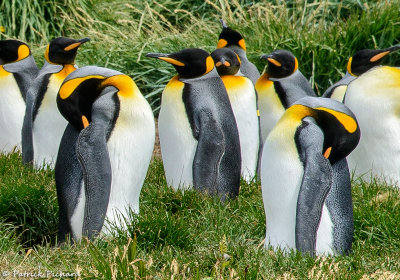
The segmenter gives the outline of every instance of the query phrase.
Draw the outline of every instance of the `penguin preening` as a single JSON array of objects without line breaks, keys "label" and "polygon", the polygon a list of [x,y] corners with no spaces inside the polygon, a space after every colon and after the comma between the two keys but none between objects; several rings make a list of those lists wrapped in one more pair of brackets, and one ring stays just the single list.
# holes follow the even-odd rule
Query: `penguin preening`
[{"label": "penguin preening", "polygon": [[227,197],[237,197],[239,190],[241,162],[239,136],[235,119],[225,87],[214,66],[214,61],[205,50],[194,49],[185,49],[171,54],[149,53],[145,56],[161,59],[173,65],[178,73],[166,86],[162,94],[161,107],[158,120],[159,133],[162,156],[167,183],[175,189],[193,187],[198,190],[206,192],[212,195],[219,195],[223,201]]},{"label": "penguin preening", "polygon": [[295,102],[305,96],[316,96],[310,84],[298,68],[298,60],[290,51],[284,50],[276,50],[271,53],[272,54],[262,55],[261,58],[267,60],[267,65],[265,71],[258,80],[255,87],[259,97],[259,106],[261,125],[262,140],[264,142],[272,129],[288,107],[289,107]]},{"label": "penguin preening", "polygon": [[1,97],[0,108],[0,152],[10,153],[14,147],[21,150],[21,133],[25,111],[25,101],[28,88],[38,73],[38,69],[36,65],[35,61],[27,44],[17,40],[0,40],[0,93]]},{"label": "penguin preening", "polygon": [[241,156],[241,173],[243,178],[248,182],[254,178],[256,170],[259,145],[259,127],[256,104],[256,96],[254,86],[250,79],[244,77],[240,71],[240,59],[236,53],[227,48],[219,48],[210,54],[214,61],[217,71],[221,78],[226,88],[236,121],[239,133]]},{"label": "penguin preening", "polygon": [[60,210],[60,223],[59,234],[61,243],[70,234],[76,241],[85,235],[91,238],[100,232],[107,233],[113,227],[124,228],[130,209],[135,213],[139,213],[139,196],[151,158],[155,139],[155,125],[152,110],[134,82],[130,77],[114,70],[93,66],[88,66],[76,70],[65,79],[59,91],[57,98],[57,104],[61,113],[69,122],[62,137],[56,162],[55,173],[57,192]]},{"label": "penguin preening", "polygon": [[346,160],[346,156],[355,148],[359,140],[360,132],[355,116],[346,106],[339,102],[328,98],[304,97],[290,106],[268,136],[264,146],[261,169],[261,180],[264,206],[266,217],[266,235],[265,246],[271,245],[275,249],[296,249],[303,253],[307,253],[313,256],[317,254],[346,254],[350,252],[353,238],[353,217],[350,176]]},{"label": "penguin preening", "polygon": [[400,44],[389,48],[376,50],[371,49],[367,49],[361,50],[355,53],[348,61],[347,66],[347,70],[345,76],[340,80],[331,86],[323,93],[322,97],[331,98],[343,102],[347,88],[348,84],[362,74],[375,67],[379,65],[383,59],[385,57],[392,52],[400,49]]},{"label": "penguin preening", "polygon": [[365,181],[370,182],[374,177],[378,177],[400,188],[400,153],[398,140],[400,136],[400,121],[399,117],[400,99],[400,68],[385,66],[380,66],[372,69],[361,75],[348,85],[344,102],[354,113],[358,120],[362,133],[359,145],[348,157],[348,161],[350,169],[357,177],[361,176]]},{"label": "penguin preening", "polygon": [[76,69],[74,62],[79,46],[90,40],[87,38],[77,40],[64,37],[58,37],[50,42],[45,51],[45,62],[38,75],[34,80],[28,91],[26,103],[26,109],[22,132],[22,158],[24,163],[29,163],[33,161],[36,167],[42,167],[44,163],[53,168],[56,157],[61,138],[67,124],[67,121],[59,114],[56,103],[56,99],[58,91],[62,83],[67,76]]}]

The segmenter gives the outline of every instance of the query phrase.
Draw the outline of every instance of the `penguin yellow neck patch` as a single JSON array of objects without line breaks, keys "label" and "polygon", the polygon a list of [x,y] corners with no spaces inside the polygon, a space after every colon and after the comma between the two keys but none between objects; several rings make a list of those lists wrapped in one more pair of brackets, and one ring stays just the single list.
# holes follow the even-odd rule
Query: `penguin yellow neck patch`
[{"label": "penguin yellow neck patch", "polygon": [[350,57],[347,65],[347,72],[353,76],[357,76],[353,74],[351,70],[352,58],[353,57]]},{"label": "penguin yellow neck patch", "polygon": [[296,70],[298,69],[298,61],[296,57],[295,58],[295,64],[294,68],[293,73],[297,71]]},{"label": "penguin yellow neck patch", "polygon": [[218,41],[217,48],[225,48],[223,47],[227,46],[228,42],[224,39],[221,39]]},{"label": "penguin yellow neck patch", "polygon": [[319,107],[315,110],[325,111],[329,113],[335,117],[344,127],[349,133],[353,133],[355,132],[357,128],[357,124],[355,120],[351,117],[344,113],[340,112],[330,109],[322,107]]},{"label": "penguin yellow neck patch", "polygon": [[87,118],[85,117],[87,116],[82,115],[82,123],[84,128],[88,127],[89,126],[89,122]]},{"label": "penguin yellow neck patch", "polygon": [[11,74],[12,73],[7,72],[3,67],[4,66],[0,65],[0,77],[5,77]]},{"label": "penguin yellow neck patch", "polygon": [[75,66],[71,64],[65,64],[61,71],[55,74],[59,79],[63,80],[71,73],[76,70]]},{"label": "penguin yellow neck patch", "polygon": [[49,45],[47,45],[45,52],[45,59],[47,62],[52,64],[52,63],[49,58]]},{"label": "penguin yellow neck patch", "polygon": [[104,79],[104,76],[96,75],[90,75],[92,76],[88,76],[79,78],[72,79],[64,83],[61,87],[59,91],[59,95],[61,99],[65,99],[69,97],[75,90],[80,84],[86,80],[91,79]]},{"label": "penguin yellow neck patch", "polygon": [[136,85],[132,79],[129,76],[125,75],[116,75],[110,77],[106,79],[101,83],[101,87],[112,86],[116,87],[119,91],[118,94],[124,97],[133,97],[135,92]]}]

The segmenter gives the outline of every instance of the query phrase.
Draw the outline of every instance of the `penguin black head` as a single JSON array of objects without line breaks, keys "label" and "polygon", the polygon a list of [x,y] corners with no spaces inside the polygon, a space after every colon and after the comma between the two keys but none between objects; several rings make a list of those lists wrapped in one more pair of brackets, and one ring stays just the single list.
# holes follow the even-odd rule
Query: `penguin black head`
[{"label": "penguin black head", "polygon": [[271,54],[263,55],[259,58],[268,60],[266,72],[270,77],[275,78],[281,78],[286,77],[294,73],[298,68],[298,61],[296,57],[289,51],[285,50],[274,50]]},{"label": "penguin black head", "polygon": [[239,71],[241,62],[240,63],[240,59],[236,53],[230,49],[226,48],[221,48],[216,50],[211,53],[211,57],[213,58],[216,68],[220,76],[229,75],[234,75]]},{"label": "penguin black head", "polygon": [[173,65],[177,71],[180,77],[186,79],[195,78],[203,75],[211,71],[214,67],[214,62],[209,53],[201,49],[193,48],[189,48],[173,53],[169,54],[157,53],[150,53],[146,54],[147,57],[151,57],[160,59],[165,61]]},{"label": "penguin black head", "polygon": [[358,76],[364,73],[370,69],[380,64],[380,63],[384,57],[394,51],[400,49],[400,44],[389,48],[378,50],[367,49],[361,50],[355,53],[348,61],[347,70],[350,74],[354,76]]},{"label": "penguin black head", "polygon": [[0,43],[0,65],[4,65],[5,64],[19,61],[26,58],[27,57],[31,54],[29,47],[24,43],[20,41],[16,40],[1,40]]},{"label": "penguin black head", "polygon": [[55,64],[70,64],[74,63],[77,52],[79,46],[84,43],[90,41],[89,37],[77,40],[69,38],[63,37],[58,37],[50,42],[46,49],[45,55],[45,59],[50,63]]},{"label": "penguin black head", "polygon": [[232,45],[237,46],[246,51],[246,46],[245,41],[241,34],[235,30],[232,29],[227,26],[225,22],[221,19],[221,23],[223,28],[219,36],[218,45],[217,43],[217,48],[221,48],[228,47]]}]

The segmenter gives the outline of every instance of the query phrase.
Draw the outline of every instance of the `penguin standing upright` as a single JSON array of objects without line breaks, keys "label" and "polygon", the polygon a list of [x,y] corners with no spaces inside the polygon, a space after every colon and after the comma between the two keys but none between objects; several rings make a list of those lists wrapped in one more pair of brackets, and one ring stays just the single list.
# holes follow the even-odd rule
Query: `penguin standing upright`
[{"label": "penguin standing upright", "polygon": [[361,50],[357,52],[348,60],[347,69],[345,76],[340,80],[336,83],[332,85],[323,93],[322,97],[331,98],[343,102],[348,84],[362,74],[366,72],[372,68],[379,65],[383,58],[390,53],[400,49],[400,46],[395,46],[388,48],[379,50],[367,49]]},{"label": "penguin standing upright", "polygon": [[303,75],[298,68],[298,60],[290,51],[284,50],[275,50],[270,54],[261,56],[261,59],[267,60],[267,66],[264,72],[258,80],[255,87],[259,97],[259,107],[261,122],[261,128],[263,143],[272,129],[288,107],[301,98],[307,96],[316,96],[308,81]]},{"label": "penguin standing upright", "polygon": [[0,95],[2,100],[0,103],[0,152],[10,153],[14,147],[21,148],[21,133],[25,110],[25,103],[27,91],[32,81],[38,73],[38,69],[35,62],[28,45],[20,41],[14,40],[0,40]]},{"label": "penguin standing upright", "polygon": [[275,249],[296,249],[303,253],[307,253],[313,256],[317,254],[346,254],[350,252],[353,238],[353,217],[350,174],[345,157],[356,147],[360,136],[360,131],[355,117],[349,109],[340,102],[328,98],[304,97],[290,106],[268,136],[264,146],[261,169],[261,181],[266,220],[266,246],[270,245]]},{"label": "penguin standing upright", "polygon": [[60,88],[57,98],[57,104],[61,113],[69,122],[66,128],[61,141],[55,169],[55,176],[60,212],[60,224],[59,233],[61,243],[69,233],[75,239],[79,239],[83,236],[93,237],[100,232],[106,233],[114,226],[121,228],[126,227],[125,220],[129,214],[130,209],[135,213],[139,213],[139,196],[151,158],[155,139],[155,126],[153,114],[149,104],[131,78],[119,72],[101,67],[87,66],[77,70],[67,77]]},{"label": "penguin standing upright", "polygon": [[214,61],[206,51],[199,49],[186,49],[170,54],[148,53],[147,56],[163,60],[173,65],[178,73],[167,85],[163,92],[158,122],[161,151],[167,183],[176,189],[181,188],[187,188],[191,186],[198,190],[204,191],[212,195],[219,195],[223,201],[227,196],[234,197],[238,195],[239,190],[241,162],[239,136],[235,119],[225,87],[214,66]]},{"label": "penguin standing upright", "polygon": [[354,151],[349,155],[348,159],[350,170],[353,171],[355,176],[360,176],[369,183],[375,177],[386,180],[400,189],[400,152],[398,140],[400,137],[400,120],[399,116],[400,100],[400,68],[385,66],[380,66],[372,69],[361,75],[349,84],[346,93],[344,103],[353,111],[357,118],[362,132],[360,143]]},{"label": "penguin standing upright", "polygon": [[228,48],[232,50],[239,56],[241,63],[240,69],[243,75],[249,78],[253,82],[254,86],[260,76],[260,72],[258,70],[256,66],[247,59],[246,50],[246,44],[244,39],[242,35],[238,32],[228,27],[225,22],[221,18],[222,29],[221,34],[220,32],[217,48]]},{"label": "penguin standing upright", "polygon": [[250,79],[244,77],[240,71],[240,60],[237,54],[227,48],[220,48],[210,54],[215,63],[218,73],[221,77],[227,91],[236,121],[238,128],[240,142],[241,156],[241,173],[244,179],[249,182],[254,178],[256,169],[259,145],[259,140],[258,135],[259,131],[259,127],[256,104],[256,98],[254,86]]},{"label": "penguin standing upright", "polygon": [[41,167],[44,163],[53,168],[56,157],[61,138],[67,124],[66,120],[59,114],[56,103],[57,94],[61,84],[68,75],[76,69],[74,62],[79,46],[90,40],[87,38],[77,40],[64,37],[59,37],[50,42],[45,51],[45,62],[38,75],[33,82],[28,92],[26,109],[22,132],[22,153],[23,163],[34,162],[35,167]]},{"label": "penguin standing upright", "polygon": [[[248,78],[252,81],[253,85],[255,85],[260,76],[260,73],[257,68],[253,63],[248,60],[246,52],[246,44],[244,39],[242,35],[237,31],[232,29],[227,26],[223,19],[221,19],[222,30],[219,36],[219,39],[217,44],[217,48],[228,48],[232,50],[239,56],[240,62],[240,70],[243,75]],[[262,134],[260,122],[259,107],[258,95],[255,91],[256,97],[256,103],[258,119],[258,126],[259,130],[258,135],[259,148],[257,158],[257,173],[259,173],[263,141],[262,140]]]}]

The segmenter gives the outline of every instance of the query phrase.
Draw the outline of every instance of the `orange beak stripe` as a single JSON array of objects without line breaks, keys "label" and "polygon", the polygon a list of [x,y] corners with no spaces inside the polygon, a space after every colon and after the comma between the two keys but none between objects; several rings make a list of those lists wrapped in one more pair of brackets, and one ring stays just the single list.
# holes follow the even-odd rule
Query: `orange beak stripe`
[{"label": "orange beak stripe", "polygon": [[385,56],[391,52],[389,51],[385,51],[387,52],[383,52],[378,54],[374,56],[370,59],[370,62],[375,62],[381,59]]},{"label": "orange beak stripe", "polygon": [[185,64],[175,59],[167,57],[160,57],[158,58],[174,65],[179,66],[185,66]]},{"label": "orange beak stripe", "polygon": [[78,43],[74,43],[64,48],[65,51],[68,51],[76,48],[80,46],[81,44],[79,41]]},{"label": "orange beak stripe", "polygon": [[272,58],[267,58],[268,61],[278,67],[281,67],[282,66],[280,62]]},{"label": "orange beak stripe", "polygon": [[220,67],[222,64],[221,60],[220,62],[219,60],[215,65],[218,67]]},{"label": "orange beak stripe", "polygon": [[328,159],[331,153],[332,147],[328,147],[324,153],[323,156]]},{"label": "orange beak stripe", "polygon": [[89,122],[87,118],[85,117],[87,116],[82,115],[82,121],[84,128],[85,128],[89,126]]},{"label": "orange beak stripe", "polygon": [[226,60],[223,64],[227,67],[230,67],[232,65],[227,61]]}]

